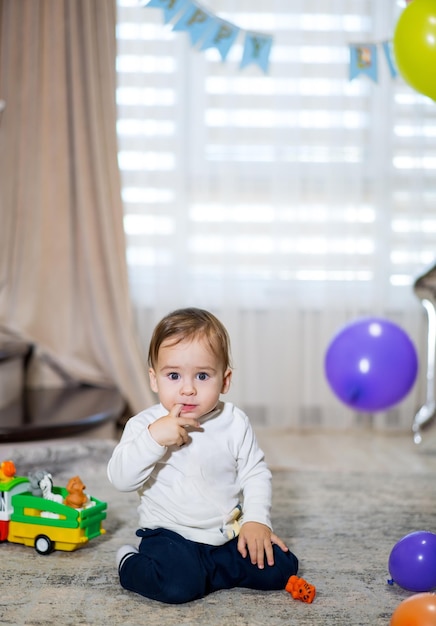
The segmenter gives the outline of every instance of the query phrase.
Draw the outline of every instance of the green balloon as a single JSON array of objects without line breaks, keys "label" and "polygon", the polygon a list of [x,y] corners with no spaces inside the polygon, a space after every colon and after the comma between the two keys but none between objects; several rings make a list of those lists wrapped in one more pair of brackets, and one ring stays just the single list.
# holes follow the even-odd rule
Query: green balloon
[{"label": "green balloon", "polygon": [[436,100],[436,0],[412,0],[402,12],[395,28],[393,40],[393,50],[398,71],[407,83],[418,92]]}]

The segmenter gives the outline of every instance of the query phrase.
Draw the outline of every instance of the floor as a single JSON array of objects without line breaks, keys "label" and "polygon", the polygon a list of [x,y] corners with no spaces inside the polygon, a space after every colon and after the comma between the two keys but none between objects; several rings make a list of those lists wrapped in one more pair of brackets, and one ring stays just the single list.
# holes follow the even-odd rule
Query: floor
[{"label": "floor", "polygon": [[[301,470],[293,475],[279,470],[275,474],[275,525],[282,535],[290,536],[302,563],[302,573],[317,585],[317,600],[311,605],[290,602],[286,594],[279,592],[268,597],[245,590],[212,596],[195,604],[183,606],[151,605],[130,596],[118,586],[113,557],[119,547],[134,537],[136,517],[125,512],[136,508],[136,495],[117,492],[108,485],[104,463],[120,433],[109,429],[92,432],[68,442],[74,451],[79,439],[92,440],[93,453],[80,461],[80,472],[95,485],[94,495],[105,494],[110,504],[106,538],[93,549],[41,557],[31,550],[25,554],[16,546],[4,545],[8,583],[4,588],[0,605],[0,622],[6,624],[62,624],[69,626],[80,624],[142,624],[171,626],[209,624],[252,626],[263,624],[278,626],[286,624],[335,626],[341,624],[368,626],[387,626],[390,616],[408,592],[387,585],[389,555],[396,541],[412,530],[431,528],[434,521],[434,501],[436,466],[436,427],[432,426],[424,434],[423,444],[415,446],[411,434],[398,435],[376,432],[369,428],[338,433],[317,430],[301,432],[269,429],[255,429],[271,469]],[[18,444],[20,456],[30,460],[31,448],[44,458],[48,452],[40,442]],[[53,439],[50,445],[56,453],[53,457],[63,468],[63,476],[71,476],[60,446]],[[14,444],[2,444],[0,448],[0,461],[14,457]],[[97,463],[91,479],[88,462]],[[68,462],[77,467],[77,457],[73,455]]]},{"label": "floor", "polygon": [[302,433],[280,430],[257,430],[258,441],[271,468],[278,469],[299,469],[312,470],[396,473],[405,469],[411,473],[421,473],[436,472],[436,427],[434,432],[426,432],[420,445],[415,445],[411,434],[391,434],[366,431],[342,432],[338,433],[321,431]]},{"label": "floor", "polygon": [[[283,590],[268,594],[244,589],[218,593],[188,605],[162,605],[135,596],[122,589],[118,582],[114,556],[121,545],[135,542],[137,495],[116,491],[107,481],[105,466],[115,441],[105,438],[46,445],[30,444],[15,457],[26,462],[25,476],[36,452],[38,462],[34,468],[46,467],[52,471],[58,485],[62,485],[78,471],[94,496],[102,498],[108,503],[108,515],[105,521],[106,536],[70,554],[59,551],[42,558],[35,550],[6,543],[2,545],[5,583],[1,588],[0,624],[38,626],[58,625],[69,626],[138,625],[157,626],[235,626],[339,626],[388,626],[390,616],[409,592],[387,584],[389,555],[395,543],[408,532],[434,527],[435,458],[430,445],[430,436],[425,441],[427,448],[414,449],[408,437],[394,437],[368,432],[336,435],[323,432],[301,433],[262,431],[258,436],[271,464],[303,467],[304,471],[277,471],[274,475],[274,525],[279,535],[288,539],[301,561],[301,575],[317,585],[317,599],[312,605],[295,602]],[[407,474],[404,465],[418,473]],[[366,472],[350,471],[364,467]],[[401,464],[402,472],[393,473]]]}]

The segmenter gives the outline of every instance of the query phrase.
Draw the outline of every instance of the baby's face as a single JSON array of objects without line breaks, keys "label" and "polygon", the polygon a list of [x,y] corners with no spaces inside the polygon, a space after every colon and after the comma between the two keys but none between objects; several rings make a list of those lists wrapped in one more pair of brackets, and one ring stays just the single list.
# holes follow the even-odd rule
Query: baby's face
[{"label": "baby's face", "polygon": [[159,349],[158,358],[155,368],[150,368],[149,373],[151,386],[154,392],[158,393],[160,401],[169,412],[175,404],[182,404],[180,415],[198,419],[213,410],[217,405],[220,395],[227,392],[230,386],[231,370],[224,370],[219,360],[211,351],[207,343],[202,338],[195,338],[191,340],[183,340],[175,344],[173,339],[163,342]]}]

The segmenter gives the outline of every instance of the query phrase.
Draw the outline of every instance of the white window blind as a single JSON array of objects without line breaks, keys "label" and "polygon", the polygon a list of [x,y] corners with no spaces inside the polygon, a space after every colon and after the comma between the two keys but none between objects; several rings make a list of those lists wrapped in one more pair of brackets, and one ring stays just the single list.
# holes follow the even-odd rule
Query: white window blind
[{"label": "white window blind", "polygon": [[287,301],[289,294],[319,303],[328,283],[345,299],[360,294],[364,300],[382,292],[385,298],[402,301],[416,273],[435,258],[436,220],[433,207],[436,198],[435,105],[406,86],[401,78],[393,79],[380,56],[378,85],[364,77],[348,80],[349,43],[390,40],[401,7],[372,0],[251,1],[207,0],[205,8],[245,29],[274,35],[268,75],[255,66],[239,69],[243,43],[237,40],[224,63],[216,50],[198,51],[190,43],[188,33],[176,32],[163,23],[162,11],[127,0],[118,0],[118,130],[129,265],[134,293],[152,303],[170,289],[186,298],[208,300],[211,307],[227,297],[236,298],[242,306],[264,306]]}]

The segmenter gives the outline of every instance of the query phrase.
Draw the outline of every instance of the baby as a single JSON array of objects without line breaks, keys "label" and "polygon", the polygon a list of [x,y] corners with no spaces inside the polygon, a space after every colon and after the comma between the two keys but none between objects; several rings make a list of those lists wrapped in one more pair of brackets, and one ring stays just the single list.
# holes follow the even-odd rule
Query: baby
[{"label": "baby", "polygon": [[108,464],[108,478],[121,491],[137,491],[139,495],[139,548],[124,545],[118,552],[117,559],[120,582],[123,587],[149,598],[168,603],[183,603],[197,599],[217,590],[242,587],[260,590],[286,589],[295,597],[312,602],[315,588],[297,577],[298,559],[272,530],[270,517],[271,501],[271,475],[247,416],[233,404],[221,402],[220,396],[229,390],[232,376],[229,338],[226,329],[214,315],[202,309],[189,308],[175,311],[164,317],[154,330],[149,349],[149,376],[152,390],[158,394],[160,403],[140,413],[129,420]]}]

